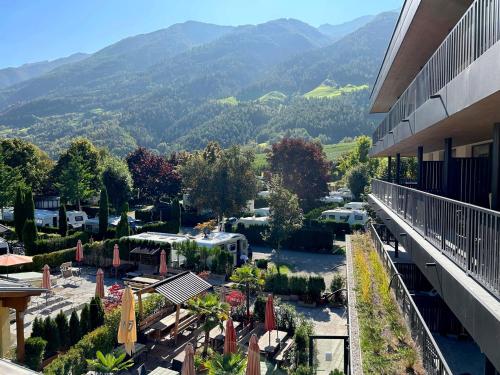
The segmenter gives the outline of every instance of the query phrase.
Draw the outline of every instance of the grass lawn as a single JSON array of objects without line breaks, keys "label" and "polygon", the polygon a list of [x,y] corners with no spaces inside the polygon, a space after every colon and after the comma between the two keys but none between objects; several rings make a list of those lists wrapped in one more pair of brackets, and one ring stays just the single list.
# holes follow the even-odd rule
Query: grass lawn
[{"label": "grass lawn", "polygon": [[403,318],[392,292],[389,288],[389,277],[374,247],[368,234],[357,234],[352,236],[353,261],[356,284],[357,308],[360,331],[360,341],[364,374],[425,374],[417,347],[410,335],[409,330]]},{"label": "grass lawn", "polygon": [[302,96],[306,98],[335,98],[340,96],[344,94],[352,93],[358,91],[367,90],[369,85],[353,85],[349,84],[345,86],[341,87],[330,86],[328,85],[322,84]]}]

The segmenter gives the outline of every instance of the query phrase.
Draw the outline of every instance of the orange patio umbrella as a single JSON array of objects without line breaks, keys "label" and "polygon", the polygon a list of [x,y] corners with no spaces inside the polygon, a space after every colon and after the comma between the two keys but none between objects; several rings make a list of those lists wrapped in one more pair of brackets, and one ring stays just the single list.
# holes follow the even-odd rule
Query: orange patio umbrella
[{"label": "orange patio umbrella", "polygon": [[246,375],[261,375],[260,366],[260,349],[258,343],[257,337],[254,333],[251,338],[249,343],[249,347],[247,357],[248,357],[247,364]]},{"label": "orange patio umbrella", "polygon": [[78,262],[84,261],[83,260],[84,256],[83,253],[83,246],[81,240],[78,240],[76,248],[75,260]]},{"label": "orange patio umbrella", "polygon": [[188,343],[185,348],[185,354],[184,361],[182,366],[181,375],[196,375],[195,373],[194,360],[194,351],[192,343]]},{"label": "orange patio umbrella", "polygon": [[33,257],[14,254],[12,254],[8,252],[9,253],[0,256],[0,266],[6,266],[7,268],[7,278],[8,276],[8,267],[11,266],[19,265],[23,264],[32,263],[33,262],[32,258]]},{"label": "orange patio umbrella", "polygon": [[270,333],[269,334],[269,346],[271,346],[271,331],[277,329],[276,321],[275,317],[274,310],[273,298],[271,294],[269,294],[266,302],[265,315],[265,330]]},{"label": "orange patio umbrella", "polygon": [[114,245],[113,255],[113,259],[112,264],[115,269],[115,280],[117,277],[117,270],[121,263],[120,259],[118,243]]},{"label": "orange patio umbrella", "polygon": [[165,250],[162,250],[161,252],[160,259],[160,263],[159,272],[161,276],[165,276],[167,273],[167,267],[166,254]]},{"label": "orange patio umbrella", "polygon": [[96,275],[96,286],[95,295],[100,298],[104,298],[105,294],[104,289],[104,273],[102,269],[100,268],[99,268]]},{"label": "orange patio umbrella", "polygon": [[233,322],[231,318],[227,318],[229,319],[226,322],[225,333],[224,344],[224,348],[223,353],[225,354],[236,353],[237,349],[236,333],[235,330]]},{"label": "orange patio umbrella", "polygon": [[51,277],[50,273],[50,269],[48,265],[46,263],[43,268],[42,284],[42,288],[44,288],[50,290],[51,288],[51,284],[50,277]]}]

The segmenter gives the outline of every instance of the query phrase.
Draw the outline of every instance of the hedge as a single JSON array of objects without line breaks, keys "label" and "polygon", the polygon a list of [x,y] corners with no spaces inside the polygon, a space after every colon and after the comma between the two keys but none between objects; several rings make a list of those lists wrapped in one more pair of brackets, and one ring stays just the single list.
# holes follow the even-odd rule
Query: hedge
[{"label": "hedge", "polygon": [[77,232],[73,234],[65,237],[45,239],[35,241],[34,248],[27,251],[27,255],[34,256],[32,255],[42,254],[69,248],[76,247],[78,240],[81,240],[83,244],[87,243],[89,241],[90,235],[84,232]]},{"label": "hedge", "polygon": [[289,276],[285,274],[270,273],[266,275],[264,290],[276,294],[287,295],[293,294],[305,297],[308,301],[316,301],[320,298],[321,294],[326,288],[324,278],[320,276],[311,276],[307,277],[303,276]]},{"label": "hedge", "polygon": [[178,233],[180,228],[179,227],[178,222],[171,221],[167,222],[163,221],[164,222],[159,222],[149,223],[144,225],[136,231],[138,232],[136,233],[151,232],[156,232],[176,234]]},{"label": "hedge", "polygon": [[[43,369],[45,374],[54,375],[59,375],[71,373],[74,375],[81,375],[87,373],[87,364],[86,359],[95,359],[96,351],[100,351],[104,354],[110,353],[117,345],[117,335],[121,312],[118,308],[107,314],[104,325],[87,334],[75,345],[69,349],[66,353],[61,355],[51,363]],[[164,297],[157,295],[152,295],[145,299],[143,305],[145,317],[151,314],[164,304]],[[138,313],[136,309],[136,318]]]},{"label": "hedge", "polygon": [[[320,252],[325,251],[331,251],[333,248],[334,235],[330,231],[308,227],[304,227],[292,233],[289,239],[282,244],[283,248],[294,250],[312,251],[316,251]],[[264,246],[269,245],[262,237],[262,233],[267,229],[263,226],[257,225],[251,225],[247,227],[240,223],[236,227],[232,226],[227,226],[225,231],[239,233],[243,234],[251,245]]]}]

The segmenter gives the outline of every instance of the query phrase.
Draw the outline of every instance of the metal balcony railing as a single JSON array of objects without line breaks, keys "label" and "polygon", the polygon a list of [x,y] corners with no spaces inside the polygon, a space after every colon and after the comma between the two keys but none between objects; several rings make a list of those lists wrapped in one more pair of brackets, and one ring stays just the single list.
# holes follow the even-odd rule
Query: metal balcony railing
[{"label": "metal balcony railing", "polygon": [[452,373],[448,366],[446,361],[425,322],[404,282],[390,256],[384,248],[383,242],[372,224],[370,224],[369,229],[373,243],[384,265],[392,280],[390,284],[402,311],[405,319],[410,327],[412,337],[420,348],[422,356],[422,362],[427,374],[438,375],[451,375]]},{"label": "metal balcony railing", "polygon": [[443,42],[405,91],[396,102],[375,131],[372,137],[374,145],[403,120],[407,119],[412,113],[441,89],[500,39],[500,0],[475,0]]},{"label": "metal balcony railing", "polygon": [[438,249],[447,257],[496,297],[500,299],[500,216],[499,212],[446,198],[379,180],[372,180],[372,194],[376,197]]}]

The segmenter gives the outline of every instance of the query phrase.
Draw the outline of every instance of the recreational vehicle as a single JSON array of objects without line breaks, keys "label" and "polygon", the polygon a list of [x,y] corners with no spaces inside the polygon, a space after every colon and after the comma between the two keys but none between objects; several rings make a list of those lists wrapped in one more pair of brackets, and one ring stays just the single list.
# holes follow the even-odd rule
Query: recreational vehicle
[{"label": "recreational vehicle", "polygon": [[368,220],[368,216],[366,212],[362,210],[342,209],[334,209],[332,210],[327,210],[322,212],[320,219],[329,220],[339,223],[346,223],[351,226],[356,225],[365,225]]}]

